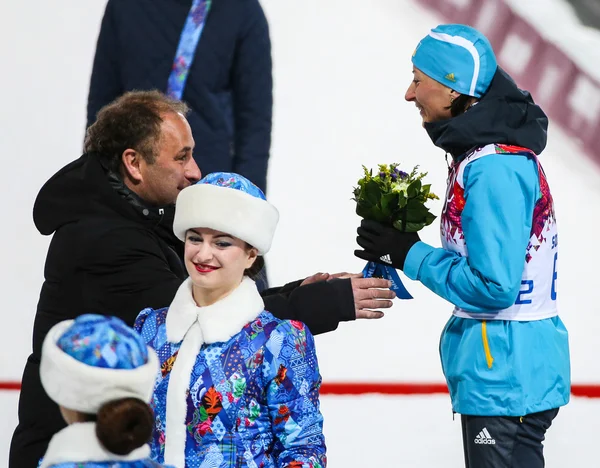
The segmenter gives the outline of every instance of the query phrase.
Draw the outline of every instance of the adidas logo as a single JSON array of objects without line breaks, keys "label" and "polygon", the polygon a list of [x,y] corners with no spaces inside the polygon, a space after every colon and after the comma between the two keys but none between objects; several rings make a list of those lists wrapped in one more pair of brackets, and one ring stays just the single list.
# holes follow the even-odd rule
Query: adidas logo
[{"label": "adidas logo", "polygon": [[457,81],[456,80],[454,73],[450,73],[446,75],[445,74],[445,78],[450,81],[453,82]]},{"label": "adidas logo", "polygon": [[474,440],[475,444],[482,444],[495,445],[496,441],[490,435],[487,429],[487,428],[484,427]]},{"label": "adidas logo", "polygon": [[380,260],[388,264],[392,264],[391,258],[389,254],[387,254],[380,257]]}]

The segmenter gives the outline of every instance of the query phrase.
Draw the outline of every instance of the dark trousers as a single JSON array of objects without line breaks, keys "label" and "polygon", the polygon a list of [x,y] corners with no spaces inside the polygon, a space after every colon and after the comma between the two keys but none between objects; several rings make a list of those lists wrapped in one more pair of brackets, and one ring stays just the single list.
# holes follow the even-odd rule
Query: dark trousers
[{"label": "dark trousers", "polygon": [[545,434],[558,412],[558,408],[531,414],[521,417],[492,417],[461,415],[463,442],[466,468],[541,468],[545,466],[543,454],[543,442],[545,438]]}]

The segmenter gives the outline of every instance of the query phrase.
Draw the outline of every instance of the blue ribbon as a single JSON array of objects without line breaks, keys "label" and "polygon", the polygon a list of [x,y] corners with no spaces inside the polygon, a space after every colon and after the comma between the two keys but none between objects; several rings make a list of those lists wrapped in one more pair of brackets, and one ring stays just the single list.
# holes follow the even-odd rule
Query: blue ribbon
[{"label": "blue ribbon", "polygon": [[414,299],[404,286],[396,270],[392,267],[369,261],[363,270],[363,277],[368,278],[381,278],[386,279],[392,282],[392,285],[390,289],[396,293],[396,297],[400,299]]},{"label": "blue ribbon", "polygon": [[211,0],[193,0],[192,5],[187,17],[180,39],[169,78],[168,79],[166,94],[173,99],[181,99],[184,91],[188,76],[205,23],[211,4]]}]

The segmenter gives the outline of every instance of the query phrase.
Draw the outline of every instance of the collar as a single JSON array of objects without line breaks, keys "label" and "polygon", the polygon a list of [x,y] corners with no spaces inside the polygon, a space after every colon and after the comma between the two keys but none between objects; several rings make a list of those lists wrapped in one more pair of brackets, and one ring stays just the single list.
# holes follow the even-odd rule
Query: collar
[{"label": "collar", "polygon": [[96,423],[92,422],[71,424],[53,436],[39,468],[45,468],[63,463],[107,462],[120,461],[133,461],[147,459],[150,455],[150,447],[146,445],[134,450],[127,455],[122,456],[114,454],[108,451],[101,445],[96,436]]},{"label": "collar", "polygon": [[89,153],[93,155],[100,165],[108,181],[109,185],[118,195],[122,200],[126,201],[129,206],[131,206],[144,222],[157,232],[161,238],[167,242],[176,252],[179,257],[183,258],[183,245],[175,236],[173,232],[173,226],[175,210],[175,204],[160,206],[155,206],[148,203],[133,191],[126,186],[121,176],[107,167],[102,158],[94,153]]},{"label": "collar", "polygon": [[257,289],[254,281],[246,276],[238,287],[228,295],[212,305],[202,307],[198,307],[193,299],[191,278],[187,278],[179,288],[169,308],[166,319],[166,333],[168,341],[174,343],[181,342],[192,325],[197,322],[202,332],[202,343],[225,342],[240,331],[245,325],[256,318],[264,309],[264,303]]},{"label": "collar", "polygon": [[127,186],[119,175],[105,167],[101,162],[102,167],[106,172],[109,184],[119,195],[123,199],[125,200],[146,218],[153,220],[159,223],[165,219],[170,219],[171,225],[173,220],[175,209],[175,204],[171,204],[163,206],[155,206],[149,203],[144,200]]}]

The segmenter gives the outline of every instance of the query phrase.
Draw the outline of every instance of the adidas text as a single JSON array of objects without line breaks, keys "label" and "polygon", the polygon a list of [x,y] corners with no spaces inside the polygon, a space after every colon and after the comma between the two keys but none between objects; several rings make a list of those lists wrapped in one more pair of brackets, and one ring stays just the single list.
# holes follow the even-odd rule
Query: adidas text
[{"label": "adidas text", "polygon": [[477,444],[484,444],[495,445],[495,440],[493,439],[481,439],[475,438],[474,442]]},{"label": "adidas text", "polygon": [[487,428],[484,427],[480,433],[478,434],[474,440],[475,444],[495,445],[496,443],[495,439],[492,438],[487,429]]}]

